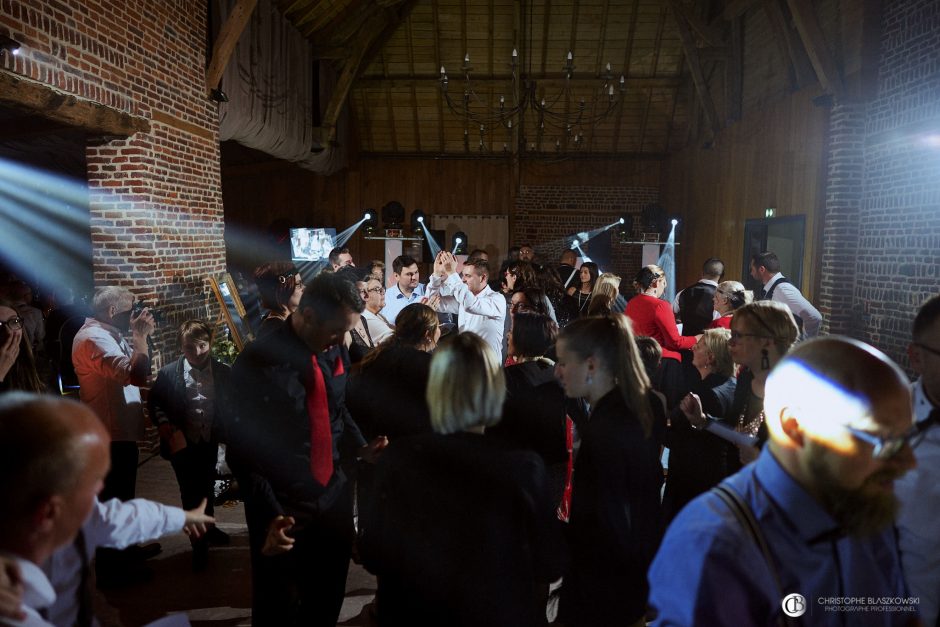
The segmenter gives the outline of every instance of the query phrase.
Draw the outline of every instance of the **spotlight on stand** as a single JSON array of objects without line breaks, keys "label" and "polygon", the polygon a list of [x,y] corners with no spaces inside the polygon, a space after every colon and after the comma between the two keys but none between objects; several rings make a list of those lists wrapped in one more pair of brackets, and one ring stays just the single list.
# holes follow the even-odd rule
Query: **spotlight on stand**
[{"label": "spotlight on stand", "polygon": [[362,216],[362,225],[366,234],[371,235],[378,226],[378,215],[374,209],[366,209]]},{"label": "spotlight on stand", "polygon": [[394,200],[387,203],[382,209],[382,219],[385,229],[401,229],[405,218],[405,207],[399,202]]},{"label": "spotlight on stand", "polygon": [[0,35],[0,52],[6,52],[12,55],[18,55],[21,47],[20,43],[5,35]]},{"label": "spotlight on stand", "polygon": [[628,220],[627,216],[621,216],[618,221],[616,226],[617,230],[617,234],[620,242],[623,243],[629,240],[630,232],[630,228],[628,227],[628,223],[632,223],[632,220]]},{"label": "spotlight on stand", "polygon": [[422,236],[426,228],[426,217],[423,211],[419,210],[414,210],[411,215],[411,229],[414,235],[418,236]]},{"label": "spotlight on stand", "polygon": [[226,93],[219,88],[216,88],[210,91],[210,99],[216,102],[220,103],[229,101],[229,98]]},{"label": "spotlight on stand", "polygon": [[452,238],[452,252],[454,255],[467,254],[467,235],[462,231],[457,231]]}]

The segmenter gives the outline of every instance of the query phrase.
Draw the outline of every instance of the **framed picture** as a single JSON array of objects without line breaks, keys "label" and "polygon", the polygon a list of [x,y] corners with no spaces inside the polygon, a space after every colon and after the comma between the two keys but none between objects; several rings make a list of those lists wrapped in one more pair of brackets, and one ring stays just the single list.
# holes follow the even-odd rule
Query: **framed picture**
[{"label": "framed picture", "polygon": [[238,292],[235,282],[229,273],[225,272],[218,278],[210,277],[210,284],[218,302],[224,319],[230,331],[232,339],[239,351],[243,350],[246,343],[254,339],[246,315],[246,311]]}]

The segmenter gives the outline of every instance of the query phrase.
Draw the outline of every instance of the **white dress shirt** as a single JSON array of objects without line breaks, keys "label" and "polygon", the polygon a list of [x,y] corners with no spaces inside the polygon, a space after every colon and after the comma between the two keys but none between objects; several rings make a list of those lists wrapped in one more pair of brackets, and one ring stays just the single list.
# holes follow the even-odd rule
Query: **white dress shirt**
[{"label": "white dress shirt", "polygon": [[[124,502],[114,498],[102,504],[96,498],[91,513],[82,528],[87,555],[90,560],[99,546],[122,549],[136,543],[154,540],[165,535],[181,531],[185,523],[185,513],[182,509],[143,499],[135,499]],[[52,555],[43,568],[54,592],[48,615],[51,622],[56,625],[74,625],[78,616],[81,579],[82,559],[73,542],[62,547]]]},{"label": "white dress shirt", "polygon": [[[920,598],[919,611],[924,625],[935,626],[940,610],[940,534],[937,521],[940,516],[940,425],[932,425],[925,433],[924,438],[914,450],[917,466],[895,482],[895,492],[902,505],[896,523],[904,573],[912,595]],[[926,420],[934,408],[924,391],[922,382],[919,378],[913,387],[915,423],[920,423]]]},{"label": "white dress shirt", "polygon": [[368,331],[374,345],[378,345],[392,334],[394,330],[390,323],[386,320],[381,312],[377,314],[365,309],[361,315],[366,321],[368,327]]},{"label": "white dress shirt", "polygon": [[493,348],[498,359],[502,354],[502,343],[506,313],[506,300],[503,294],[493,291],[487,284],[480,293],[474,295],[462,281],[459,274],[453,273],[445,281],[435,275],[430,278],[428,293],[429,297],[440,294],[441,298],[438,312],[458,314],[458,331],[463,332],[471,332],[477,334]]},{"label": "white dress shirt", "polygon": [[390,324],[394,324],[398,314],[403,309],[408,305],[420,301],[425,295],[425,288],[424,284],[419,283],[411,295],[406,297],[401,291],[397,283],[386,290],[386,304],[380,312],[382,316],[386,318]]},{"label": "white dress shirt", "polygon": [[53,623],[48,621],[42,617],[41,613],[50,608],[56,599],[55,591],[45,574],[36,564],[11,554],[3,553],[2,555],[16,562],[19,568],[23,585],[23,592],[21,609],[26,615],[25,620],[16,620],[8,618],[1,618],[2,624],[18,627],[53,627]]},{"label": "white dress shirt", "polygon": [[132,350],[117,328],[93,318],[88,318],[73,340],[72,353],[73,365],[80,384],[80,399],[93,410],[104,424],[114,441],[139,441],[145,439],[144,417],[139,387],[130,384]]},{"label": "white dress shirt", "polygon": [[[820,330],[822,319],[820,312],[803,296],[798,287],[790,283],[779,283],[774,290],[771,300],[783,303],[788,306],[793,314],[800,316],[803,322],[804,335],[808,338],[817,336]],[[771,286],[785,276],[781,273],[775,273],[763,287],[765,291],[769,291]]]}]

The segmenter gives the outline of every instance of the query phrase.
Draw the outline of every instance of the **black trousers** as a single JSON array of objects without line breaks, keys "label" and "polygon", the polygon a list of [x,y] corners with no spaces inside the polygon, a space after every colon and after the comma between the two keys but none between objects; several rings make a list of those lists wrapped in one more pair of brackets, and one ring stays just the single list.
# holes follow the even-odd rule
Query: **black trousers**
[{"label": "black trousers", "polygon": [[136,492],[136,483],[139,454],[137,443],[133,441],[112,441],[110,445],[111,467],[109,472],[105,479],[103,488],[98,499],[103,502],[115,497],[123,501],[134,499]]},{"label": "black trousers", "polygon": [[187,441],[187,446],[173,455],[170,460],[178,481],[183,509],[188,510],[195,508],[201,503],[203,499],[207,499],[206,514],[213,515],[214,483],[218,451],[218,443],[201,442],[195,443]]},{"label": "black trousers", "polygon": [[252,565],[252,624],[256,627],[280,626],[335,627],[342,607],[353,539],[351,490],[345,490],[332,506],[290,533],[296,541],[292,549],[284,554],[271,557],[262,555],[261,551],[270,521],[258,516],[257,510],[246,499],[246,514],[249,530]]}]

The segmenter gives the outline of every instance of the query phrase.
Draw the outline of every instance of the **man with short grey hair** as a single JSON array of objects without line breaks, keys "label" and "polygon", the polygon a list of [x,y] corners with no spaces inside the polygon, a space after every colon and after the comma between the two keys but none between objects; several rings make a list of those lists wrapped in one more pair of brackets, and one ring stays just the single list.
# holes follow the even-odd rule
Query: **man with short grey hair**
[{"label": "man with short grey hair", "polygon": [[[154,330],[154,319],[147,308],[135,315],[133,311],[134,295],[125,288],[110,286],[97,289],[93,302],[93,317],[87,318],[73,341],[72,358],[80,386],[80,399],[94,411],[111,436],[112,469],[108,476],[102,496],[103,501],[113,497],[128,500],[134,498],[138,460],[137,442],[144,439],[144,418],[140,387],[146,384],[150,375],[150,363],[147,340]],[[130,329],[133,343],[129,345],[124,337]]]}]

